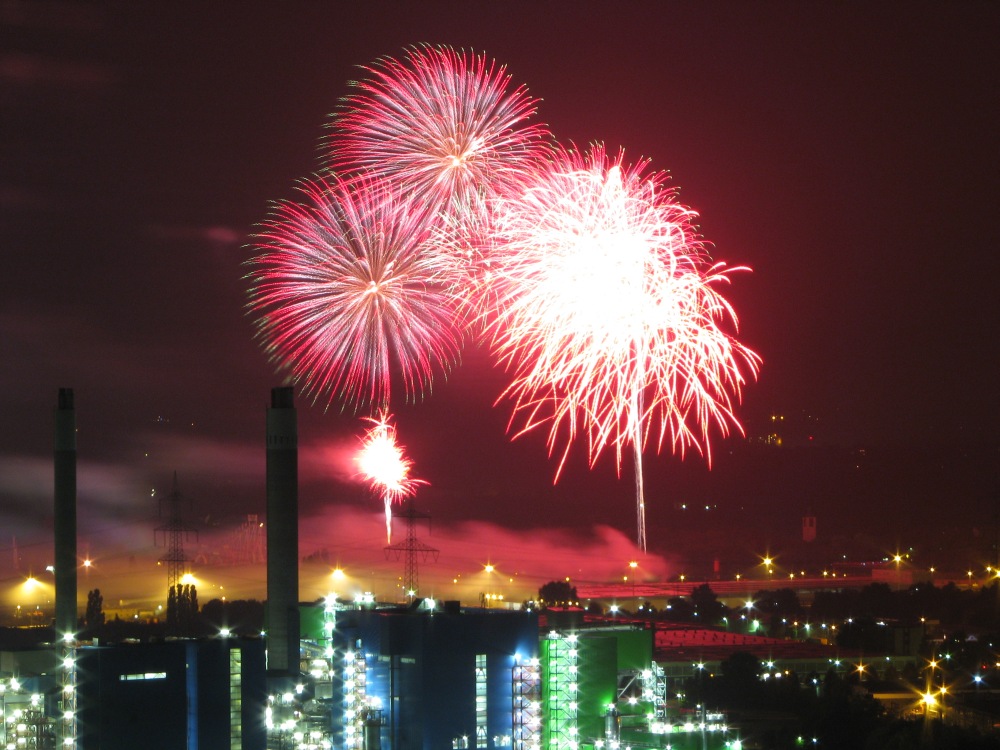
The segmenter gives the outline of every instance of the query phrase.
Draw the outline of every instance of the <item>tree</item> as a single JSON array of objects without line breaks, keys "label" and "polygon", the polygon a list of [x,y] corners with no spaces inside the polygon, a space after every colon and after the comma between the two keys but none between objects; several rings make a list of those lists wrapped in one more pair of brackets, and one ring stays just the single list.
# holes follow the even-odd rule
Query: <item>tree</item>
[{"label": "tree", "polygon": [[670,620],[684,622],[693,620],[695,609],[691,602],[687,599],[683,597],[674,597],[667,600],[667,608],[668,616]]},{"label": "tree", "polygon": [[792,588],[782,588],[780,589],[759,591],[754,598],[758,609],[777,615],[793,617],[802,615],[804,611],[797,594]]},{"label": "tree", "polygon": [[576,601],[577,597],[576,589],[567,582],[563,581],[550,581],[539,588],[539,599],[546,604],[556,605],[565,604]]},{"label": "tree", "polygon": [[170,586],[168,594],[167,611],[166,618],[168,628],[173,629],[178,624],[178,607],[177,586]]},{"label": "tree", "polygon": [[726,607],[718,601],[715,593],[708,584],[701,584],[690,593],[690,600],[701,623],[714,624],[719,621],[725,615]]},{"label": "tree", "polygon": [[721,671],[724,679],[731,682],[734,687],[742,691],[748,691],[759,684],[762,667],[760,660],[750,652],[734,652],[721,663]]},{"label": "tree", "polygon": [[105,620],[105,615],[103,611],[103,597],[99,589],[95,589],[88,592],[87,606],[85,613],[84,621],[87,628],[97,628],[104,624]]},{"label": "tree", "polygon": [[167,625],[170,630],[179,630],[190,631],[197,622],[198,615],[197,591],[195,585],[182,585],[180,586],[171,586],[169,590],[167,608]]},{"label": "tree", "polygon": [[721,664],[723,699],[727,705],[734,707],[745,707],[752,704],[754,700],[758,699],[762,688],[760,677],[762,666],[758,658],[747,652],[735,652],[725,659]]}]

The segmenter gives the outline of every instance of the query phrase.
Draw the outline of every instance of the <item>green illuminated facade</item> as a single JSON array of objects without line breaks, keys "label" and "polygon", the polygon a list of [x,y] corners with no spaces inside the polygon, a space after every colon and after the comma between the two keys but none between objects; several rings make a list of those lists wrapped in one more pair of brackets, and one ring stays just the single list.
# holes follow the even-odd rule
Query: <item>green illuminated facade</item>
[{"label": "green illuminated facade", "polygon": [[540,750],[617,750],[629,747],[662,748],[666,750],[737,750],[741,745],[725,725],[724,716],[703,715],[692,720],[668,716],[666,708],[666,680],[663,670],[652,660],[653,639],[651,630],[623,628],[591,628],[549,632],[540,638],[539,653],[542,716],[540,736]]}]

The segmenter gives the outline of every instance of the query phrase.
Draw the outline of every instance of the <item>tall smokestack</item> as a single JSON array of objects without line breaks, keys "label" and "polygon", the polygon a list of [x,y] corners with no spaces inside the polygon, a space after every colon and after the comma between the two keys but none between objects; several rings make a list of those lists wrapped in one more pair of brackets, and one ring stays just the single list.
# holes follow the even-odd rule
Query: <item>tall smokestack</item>
[{"label": "tall smokestack", "polygon": [[77,590],[77,520],[76,424],[73,393],[72,388],[60,388],[58,394],[58,401],[55,414],[54,469],[54,511],[55,627],[57,637],[69,633],[76,633],[78,625]]},{"label": "tall smokestack", "polygon": [[266,626],[268,649],[268,672],[274,674],[297,674],[299,669],[298,546],[297,420],[292,387],[278,387],[271,390],[271,405],[267,412],[266,429],[267,545],[267,595]]}]

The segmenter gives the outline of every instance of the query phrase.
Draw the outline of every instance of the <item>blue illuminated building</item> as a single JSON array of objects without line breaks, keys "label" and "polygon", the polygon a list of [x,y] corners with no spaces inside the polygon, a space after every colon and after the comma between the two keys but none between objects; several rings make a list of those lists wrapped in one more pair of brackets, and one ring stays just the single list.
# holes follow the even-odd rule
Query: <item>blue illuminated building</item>
[{"label": "blue illuminated building", "polygon": [[335,703],[332,725],[344,734],[335,742],[338,747],[372,750],[379,747],[407,750],[525,747],[524,738],[532,732],[529,694],[537,677],[538,616],[532,612],[461,609],[457,603],[446,603],[441,609],[423,602],[413,607],[386,609],[346,609],[338,612],[334,635],[335,651],[343,661],[342,680],[343,700]]}]

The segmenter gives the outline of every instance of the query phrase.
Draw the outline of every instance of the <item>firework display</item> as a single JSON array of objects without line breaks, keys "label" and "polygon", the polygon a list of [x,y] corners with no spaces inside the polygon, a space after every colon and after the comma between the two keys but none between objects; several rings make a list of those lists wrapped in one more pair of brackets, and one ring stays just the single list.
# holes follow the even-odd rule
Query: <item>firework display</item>
[{"label": "firework display", "polygon": [[645,548],[641,454],[652,431],[658,448],[666,441],[681,454],[690,446],[709,454],[709,430],[715,425],[724,435],[731,425],[740,428],[732,410],[732,394],[738,395],[747,373],[755,373],[759,358],[725,331],[726,323],[736,326],[736,314],[716,288],[729,279],[726,268],[710,263],[692,223],[695,214],[663,187],[663,174],[645,175],[645,163],[626,168],[620,155],[612,160],[600,146],[585,154],[565,149],[520,199],[501,202],[496,226],[498,254],[490,281],[491,309],[490,331],[494,350],[514,378],[504,395],[513,402],[513,419],[521,433],[547,425],[550,452],[563,440],[557,478],[574,437],[585,432],[591,465],[608,446],[613,447],[620,468],[624,451],[631,447],[636,466],[639,546]]},{"label": "firework display", "polygon": [[635,466],[638,547],[646,549],[642,454],[648,444],[682,454],[693,448],[711,462],[710,434],[742,429],[733,410],[747,379],[756,376],[761,358],[736,340],[737,315],[720,291],[737,269],[712,261],[694,223],[697,214],[677,201],[662,172],[650,172],[645,160],[631,166],[596,145],[586,152],[555,146],[544,126],[529,124],[537,103],[523,86],[513,87],[505,68],[481,56],[444,47],[417,46],[368,66],[334,117],[324,156],[325,176],[302,183],[303,201],[279,203],[256,237],[259,253],[252,261],[249,310],[257,316],[258,334],[271,358],[308,392],[376,413],[361,456],[381,450],[395,459],[397,476],[363,468],[364,475],[384,494],[388,526],[390,503],[412,491],[413,484],[387,416],[398,379],[407,398],[424,396],[436,371],[445,373],[456,363],[466,334],[477,324],[512,381],[498,400],[513,404],[510,425],[514,437],[536,429],[547,430],[549,454],[558,455],[555,478],[563,471],[572,445],[583,439],[591,466],[610,450],[620,471],[627,454]]},{"label": "firework display", "polygon": [[464,303],[454,262],[432,245],[427,215],[374,181],[347,183],[334,177],[307,181],[301,184],[304,201],[279,203],[256,237],[261,254],[252,260],[250,307],[258,316],[258,333],[270,355],[314,396],[324,395],[357,405],[368,403],[379,409],[389,405],[393,372],[399,372],[406,395],[421,395],[430,384],[434,369],[447,371],[457,359],[463,336]]},{"label": "firework display", "polygon": [[402,60],[384,58],[364,69],[367,77],[354,84],[356,91],[345,99],[342,114],[333,121],[333,135],[329,140],[329,164],[334,170],[347,174],[374,174],[397,185],[407,196],[453,217],[485,208],[484,198],[518,191],[530,174],[542,147],[550,139],[544,127],[527,123],[537,104],[524,87],[513,88],[507,70],[484,57],[444,47],[419,46],[408,50]]},{"label": "firework display", "polygon": [[387,542],[391,542],[391,505],[415,493],[417,486],[427,482],[408,476],[413,463],[405,455],[403,446],[398,444],[396,438],[396,430],[387,411],[382,413],[376,418],[366,418],[372,425],[366,432],[356,458],[360,471],[373,490],[381,496],[384,502]]}]

